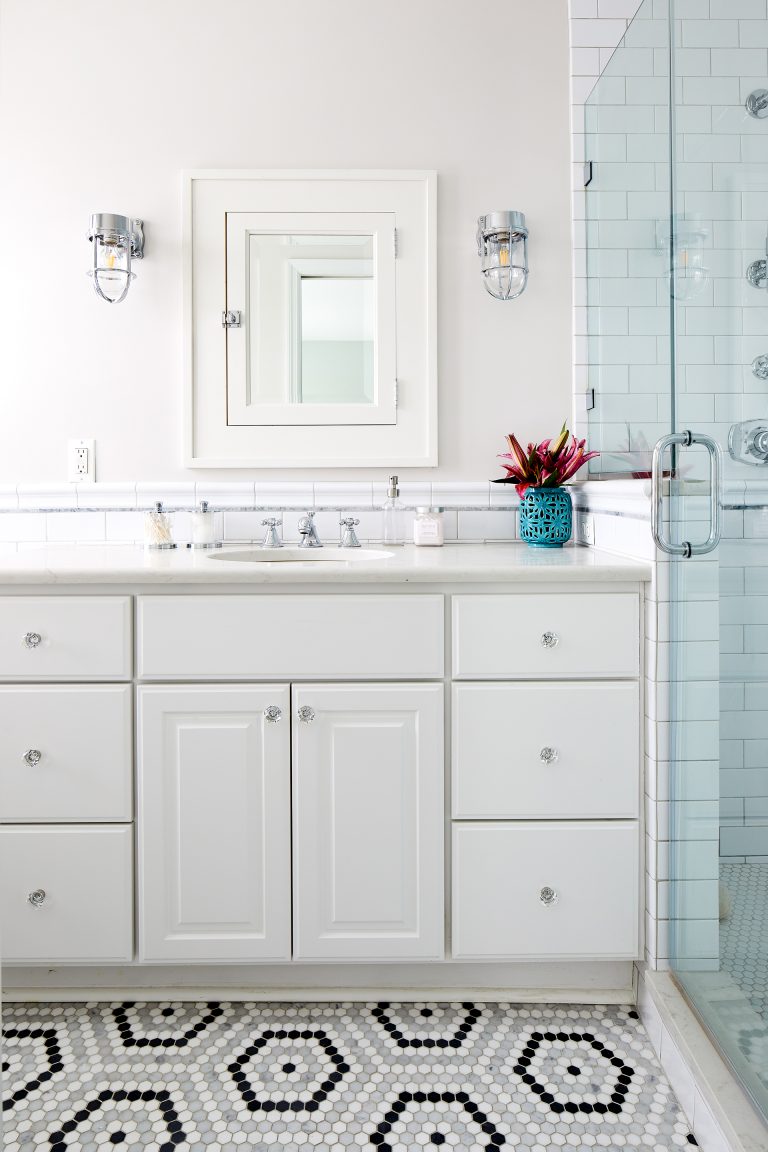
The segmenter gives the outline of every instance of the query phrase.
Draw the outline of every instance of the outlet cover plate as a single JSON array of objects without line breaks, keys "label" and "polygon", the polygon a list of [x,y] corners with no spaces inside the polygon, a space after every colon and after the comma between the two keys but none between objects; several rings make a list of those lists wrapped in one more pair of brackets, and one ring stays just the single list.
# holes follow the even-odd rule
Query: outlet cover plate
[{"label": "outlet cover plate", "polygon": [[68,481],[72,483],[88,483],[95,482],[96,477],[95,458],[95,439],[69,439],[67,449]]}]

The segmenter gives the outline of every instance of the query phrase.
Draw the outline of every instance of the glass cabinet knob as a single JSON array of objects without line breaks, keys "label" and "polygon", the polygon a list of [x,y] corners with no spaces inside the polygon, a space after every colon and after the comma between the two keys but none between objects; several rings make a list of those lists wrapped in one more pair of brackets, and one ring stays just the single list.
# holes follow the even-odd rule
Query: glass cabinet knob
[{"label": "glass cabinet knob", "polygon": [[282,711],[280,707],[272,705],[266,708],[264,713],[266,721],[272,723],[278,723],[282,718]]},{"label": "glass cabinet knob", "polygon": [[25,634],[23,642],[28,649],[36,649],[42,642],[42,635],[36,632],[29,632]]},{"label": "glass cabinet knob", "polygon": [[29,893],[27,898],[29,903],[34,907],[41,907],[46,898],[46,892],[42,889],[38,889]]},{"label": "glass cabinet knob", "polygon": [[548,649],[553,649],[559,644],[559,637],[556,632],[546,631],[541,635],[541,642],[542,646]]},{"label": "glass cabinet knob", "polygon": [[306,723],[311,723],[315,718],[315,710],[309,706],[301,706],[298,710],[298,717],[301,722]]},{"label": "glass cabinet knob", "polygon": [[559,754],[557,748],[546,746],[540,750],[539,756],[541,761],[545,764],[553,764],[558,760]]},{"label": "glass cabinet knob", "polygon": [[557,903],[558,898],[558,894],[556,890],[549,886],[545,886],[541,888],[539,895],[539,899],[542,905],[546,907],[550,907]]},{"label": "glass cabinet knob", "polygon": [[41,751],[37,749],[31,748],[25,753],[24,758],[25,762],[31,767],[36,765],[41,761],[42,755]]}]

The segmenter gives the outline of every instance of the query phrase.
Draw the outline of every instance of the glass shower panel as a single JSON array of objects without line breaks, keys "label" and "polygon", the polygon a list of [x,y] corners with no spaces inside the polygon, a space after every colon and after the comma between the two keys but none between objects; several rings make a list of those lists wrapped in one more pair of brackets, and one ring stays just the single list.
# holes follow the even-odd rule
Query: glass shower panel
[{"label": "glass shower panel", "polygon": [[671,311],[669,285],[671,251],[670,146],[670,48],[668,0],[645,0],[597,83],[585,106],[586,326],[586,364],[584,374],[588,398],[588,445],[602,454],[590,464],[591,473],[650,476],[652,445],[673,427],[673,393],[670,366]]},{"label": "glass shower panel", "polygon": [[[759,359],[768,352],[768,291],[757,274],[758,287],[749,282],[746,269],[764,257],[768,224],[768,120],[751,116],[745,105],[751,90],[768,88],[768,48],[768,20],[727,20],[719,31],[730,45],[697,46],[712,39],[689,5],[673,4],[672,213],[670,238],[675,427],[709,434],[720,446],[724,462],[722,542],[714,552],[695,560],[675,559],[670,562],[670,959],[676,978],[760,1109],[768,1116],[768,483],[768,383]],[[710,490],[704,458],[684,449],[669,484],[670,533],[677,541],[704,539],[709,527]]]}]

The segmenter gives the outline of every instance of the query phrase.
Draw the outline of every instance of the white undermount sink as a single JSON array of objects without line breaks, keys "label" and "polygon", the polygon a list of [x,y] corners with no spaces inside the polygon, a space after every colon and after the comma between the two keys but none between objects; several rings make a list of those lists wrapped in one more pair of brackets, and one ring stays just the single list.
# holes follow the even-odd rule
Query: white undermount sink
[{"label": "white undermount sink", "polygon": [[390,551],[364,548],[354,549],[342,549],[332,546],[309,549],[288,546],[280,548],[271,548],[255,547],[239,550],[214,552],[209,555],[209,559],[220,561],[233,561],[247,563],[280,563],[297,564],[327,562],[343,563],[348,562],[369,562],[388,559],[393,555]]}]

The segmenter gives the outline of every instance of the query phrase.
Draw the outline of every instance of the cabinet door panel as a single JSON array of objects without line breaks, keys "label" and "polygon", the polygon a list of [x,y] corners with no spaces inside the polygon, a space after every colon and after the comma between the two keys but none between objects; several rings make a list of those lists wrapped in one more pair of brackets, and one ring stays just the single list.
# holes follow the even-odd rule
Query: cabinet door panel
[{"label": "cabinet door panel", "polygon": [[[139,952],[142,960],[240,961],[290,958],[290,779],[289,756],[290,692],[286,686],[147,686],[139,689],[140,748],[139,765]],[[264,715],[269,705],[281,708],[281,721],[271,722]]]},{"label": "cabinet door panel", "polygon": [[639,741],[640,701],[638,682],[504,683],[459,684],[453,686],[453,818],[533,818],[552,819],[637,817],[639,804]]},{"label": "cabinet door panel", "polygon": [[0,822],[78,821],[129,821],[132,817],[132,688],[127,685],[0,685]]},{"label": "cabinet door panel", "polygon": [[11,963],[114,963],[131,961],[133,953],[133,885],[132,880],[133,830],[131,825],[76,825],[18,826],[0,828],[0,923],[2,927],[2,960]]},{"label": "cabinet door panel", "polygon": [[573,821],[556,823],[456,823],[453,832],[453,886],[452,953],[454,959],[510,960],[515,959],[638,959],[639,947],[639,830],[636,821]]},{"label": "cabinet door panel", "polygon": [[[294,687],[294,954],[297,959],[425,959],[443,956],[443,849],[444,801],[442,685],[311,686]],[[309,722],[300,720],[304,708],[312,709],[315,717]]]}]

